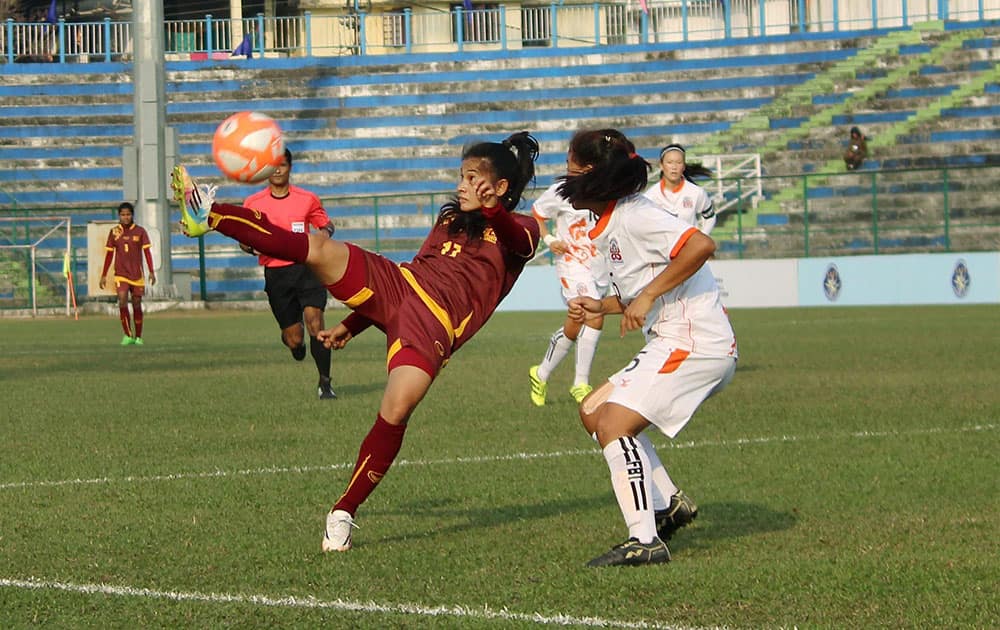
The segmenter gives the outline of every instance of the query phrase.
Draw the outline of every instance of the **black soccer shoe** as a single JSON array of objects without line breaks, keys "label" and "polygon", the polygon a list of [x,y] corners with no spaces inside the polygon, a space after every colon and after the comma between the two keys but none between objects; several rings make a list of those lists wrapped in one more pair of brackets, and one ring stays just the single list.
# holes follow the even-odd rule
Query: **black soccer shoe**
[{"label": "black soccer shoe", "polygon": [[318,386],[318,396],[320,400],[331,399],[336,399],[337,397],[335,393],[332,389],[330,379],[321,377]]},{"label": "black soccer shoe", "polygon": [[657,538],[647,544],[640,543],[637,538],[631,538],[606,553],[591,560],[586,566],[591,567],[618,566],[636,566],[650,564],[668,563],[671,559],[669,549],[663,541]]},{"label": "black soccer shoe", "polygon": [[662,540],[670,540],[676,531],[692,522],[697,517],[698,509],[696,505],[683,491],[679,491],[671,497],[668,509],[655,511],[655,522],[658,536]]}]

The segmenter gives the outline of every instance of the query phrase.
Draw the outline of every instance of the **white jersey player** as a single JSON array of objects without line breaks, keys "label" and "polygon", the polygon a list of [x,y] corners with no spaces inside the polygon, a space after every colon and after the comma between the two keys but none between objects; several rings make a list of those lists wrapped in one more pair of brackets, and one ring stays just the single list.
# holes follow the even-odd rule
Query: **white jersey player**
[{"label": "white jersey player", "polygon": [[660,151],[661,178],[646,190],[645,195],[659,206],[688,224],[697,227],[705,234],[710,234],[717,221],[713,202],[705,190],[690,179],[692,175],[710,176],[712,171],[698,164],[687,164],[684,148],[678,144],[669,144]]},{"label": "white jersey player", "polygon": [[578,132],[570,143],[568,166],[582,174],[568,177],[559,191],[575,208],[587,208],[600,216],[590,238],[608,258],[613,294],[600,300],[584,297],[571,299],[569,315],[580,320],[599,315],[622,312],[621,333],[642,328],[648,342],[632,361],[584,400],[579,411],[587,431],[595,433],[611,473],[613,489],[629,530],[630,539],[591,561],[590,566],[668,562],[671,556],[663,540],[697,516],[697,506],[671,481],[650,440],[641,433],[652,424],[672,438],[685,426],[702,402],[725,387],[735,374],[737,343],[713,276],[705,264],[715,250],[715,243],[703,233],[661,209],[643,195],[649,164],[635,153],[633,144],[615,129]]},{"label": "white jersey player", "polygon": [[[539,224],[542,239],[556,258],[555,267],[559,278],[563,301],[568,304],[570,299],[580,296],[600,298],[606,294],[608,286],[608,274],[604,259],[590,240],[588,234],[594,225],[593,215],[587,210],[576,210],[555,193],[559,184],[553,184],[541,194],[532,206],[532,212]],[[570,395],[579,403],[592,389],[589,380],[591,367],[603,325],[603,316],[583,323],[567,318],[562,327],[552,334],[547,351],[541,363],[529,369],[532,402],[539,407],[545,404],[549,376],[576,343],[576,356],[575,373]],[[554,231],[550,233],[547,223],[554,220]]]}]

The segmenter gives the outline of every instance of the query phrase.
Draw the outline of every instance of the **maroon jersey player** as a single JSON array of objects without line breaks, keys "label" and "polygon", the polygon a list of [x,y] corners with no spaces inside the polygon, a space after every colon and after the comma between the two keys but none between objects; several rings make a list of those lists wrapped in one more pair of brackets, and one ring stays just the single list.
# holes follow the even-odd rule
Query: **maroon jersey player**
[{"label": "maroon jersey player", "polygon": [[[120,319],[124,334],[120,345],[142,345],[143,319],[142,301],[145,285],[143,270],[143,258],[146,262],[149,270],[149,281],[152,286],[156,282],[151,253],[151,242],[145,229],[134,223],[134,206],[128,202],[122,202],[118,209],[119,224],[110,230],[105,246],[106,254],[99,284],[100,288],[105,289],[107,274],[114,259],[114,279],[118,302]],[[130,322],[129,304],[131,300],[132,314]]]},{"label": "maroon jersey player", "polygon": [[305,263],[334,296],[354,311],[344,321],[318,336],[336,350],[372,324],[386,334],[388,379],[374,425],[361,443],[356,465],[345,490],[328,514],[322,546],[324,551],[347,551],[352,545],[353,516],[387,472],[400,449],[409,417],[451,355],[481,328],[510,289],[535,250],[540,230],[533,217],[513,213],[527,184],[533,179],[538,146],[532,135],[522,131],[498,143],[481,142],[464,150],[456,198],[443,206],[436,223],[416,257],[410,263],[398,264],[353,245],[313,234],[295,234],[277,228],[249,209],[211,202],[211,193],[196,186],[182,166],[174,170],[173,185],[177,200],[194,210],[195,216],[182,212],[184,231],[194,235],[212,228],[273,257]]}]

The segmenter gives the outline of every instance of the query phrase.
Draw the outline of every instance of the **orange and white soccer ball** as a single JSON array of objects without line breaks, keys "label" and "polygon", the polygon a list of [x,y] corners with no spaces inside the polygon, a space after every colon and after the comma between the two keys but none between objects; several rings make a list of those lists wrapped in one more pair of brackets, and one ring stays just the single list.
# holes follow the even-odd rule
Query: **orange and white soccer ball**
[{"label": "orange and white soccer ball", "polygon": [[217,166],[228,178],[241,182],[257,182],[267,179],[281,161],[285,150],[281,129],[275,120],[259,112],[243,111],[230,116],[219,125],[214,135],[212,143],[212,155]]}]

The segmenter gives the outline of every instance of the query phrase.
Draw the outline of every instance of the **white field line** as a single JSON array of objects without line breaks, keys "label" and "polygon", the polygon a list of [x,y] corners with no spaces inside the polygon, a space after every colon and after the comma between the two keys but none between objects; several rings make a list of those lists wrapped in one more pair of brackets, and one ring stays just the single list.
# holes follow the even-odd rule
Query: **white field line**
[{"label": "white field line", "polygon": [[94,594],[186,602],[235,604],[306,609],[322,609],[364,613],[383,613],[413,615],[427,617],[453,617],[477,620],[502,620],[547,625],[580,626],[666,630],[697,630],[689,627],[672,626],[650,621],[631,621],[563,615],[548,615],[511,612],[506,609],[477,608],[462,606],[428,606],[407,603],[391,604],[353,601],[340,599],[324,600],[309,596],[301,597],[294,596],[278,597],[258,595],[162,591],[144,588],[85,583],[81,584],[41,580],[36,578],[20,579],[0,578],[0,588],[5,587],[26,590],[54,590],[82,594]]},{"label": "white field line", "polygon": [[[26,579],[0,578],[0,587],[28,590],[57,590],[66,592],[206,603],[233,603],[257,606],[337,610],[349,612],[401,614],[428,617],[442,616],[478,620],[503,620],[544,625],[650,629],[655,630],[699,630],[641,620],[633,621],[574,616],[562,614],[548,615],[511,612],[506,609],[475,608],[464,606],[428,606],[406,603],[392,604],[335,599],[327,600],[307,597],[162,591],[145,588],[102,584],[58,582],[31,577]],[[975,432],[996,430],[996,425],[987,424],[945,429],[937,428],[899,432],[861,432],[806,436],[779,436],[712,441],[670,442],[668,448],[723,447],[837,439],[861,439],[956,432]],[[300,473],[347,468],[349,463],[329,466],[276,467],[228,472],[222,471],[153,476],[8,483],[0,485],[0,489],[83,484],[166,481],[172,480],[262,474]],[[526,453],[431,460],[402,460],[396,465],[440,465],[542,459],[595,454],[597,449],[574,450],[544,453]]]},{"label": "white field line", "polygon": [[[328,465],[269,467],[226,471],[222,470],[142,476],[104,477],[84,479],[44,480],[11,482],[0,483],[0,490],[100,484],[165,482],[192,479],[234,477],[276,474],[300,474],[353,468],[354,462]],[[958,427],[917,429],[905,431],[870,431],[823,434],[804,436],[786,435],[724,440],[712,440],[673,442],[657,445],[657,449],[711,448],[842,439],[867,439],[953,433],[995,431],[998,425],[992,424],[977,424]],[[579,449],[549,452],[488,455],[427,460],[398,460],[393,466],[428,466],[489,463],[520,460],[550,459],[586,455],[594,455],[599,452],[596,446],[592,449]]]}]

